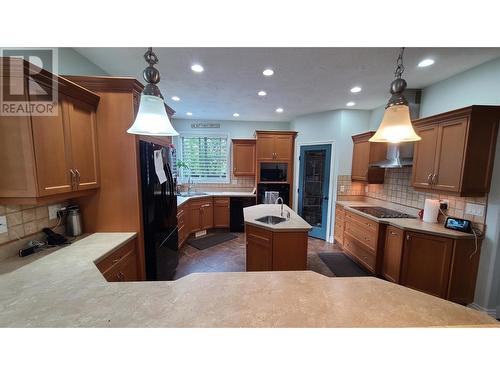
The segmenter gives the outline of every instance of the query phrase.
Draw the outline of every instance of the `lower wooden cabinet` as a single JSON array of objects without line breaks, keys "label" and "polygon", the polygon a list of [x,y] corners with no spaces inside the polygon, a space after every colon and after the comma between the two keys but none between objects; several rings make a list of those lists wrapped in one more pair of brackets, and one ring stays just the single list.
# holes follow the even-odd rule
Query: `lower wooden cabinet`
[{"label": "lower wooden cabinet", "polygon": [[269,271],[273,270],[273,233],[264,229],[258,228],[253,226],[245,225],[246,239],[246,271]]},{"label": "lower wooden cabinet", "polygon": [[213,197],[213,226],[216,228],[229,228],[230,213],[229,209],[230,201],[229,197]]},{"label": "lower wooden cabinet", "polygon": [[134,281],[139,281],[138,264],[138,260],[136,240],[133,240],[119,248],[103,259],[99,261],[96,265],[107,281],[111,282]]},{"label": "lower wooden cabinet", "polygon": [[178,230],[178,247],[180,248],[184,244],[190,233],[188,223],[186,219],[186,215],[185,206],[182,206],[182,208],[178,208],[177,214]]},{"label": "lower wooden cabinet", "polygon": [[404,233],[401,229],[391,226],[386,229],[385,243],[382,261],[381,273],[384,278],[395,283],[399,283],[400,279],[401,262],[403,250]]},{"label": "lower wooden cabinet", "polygon": [[336,204],[335,215],[334,236],[334,238],[335,242],[342,246],[344,245],[344,239],[345,217],[345,212],[344,208],[340,205]]}]

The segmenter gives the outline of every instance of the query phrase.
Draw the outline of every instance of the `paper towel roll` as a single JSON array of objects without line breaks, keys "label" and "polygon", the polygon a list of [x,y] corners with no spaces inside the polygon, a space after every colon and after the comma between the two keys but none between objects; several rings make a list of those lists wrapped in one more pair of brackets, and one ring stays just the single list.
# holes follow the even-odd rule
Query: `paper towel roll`
[{"label": "paper towel roll", "polygon": [[423,218],[423,222],[436,223],[437,221],[440,205],[439,200],[429,199],[425,199]]}]

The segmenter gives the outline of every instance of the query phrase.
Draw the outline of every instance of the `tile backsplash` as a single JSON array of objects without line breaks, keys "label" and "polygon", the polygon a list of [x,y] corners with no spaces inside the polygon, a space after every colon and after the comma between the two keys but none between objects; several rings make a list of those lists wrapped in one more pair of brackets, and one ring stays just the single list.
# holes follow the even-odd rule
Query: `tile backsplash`
[{"label": "tile backsplash", "polygon": [[0,233],[0,251],[2,244],[28,237],[40,232],[44,227],[52,227],[57,224],[58,220],[49,220],[48,209],[48,205],[41,205],[37,206],[29,205],[8,205],[6,206],[0,205],[0,216],[6,216],[7,222],[7,233]]},{"label": "tile backsplash", "polygon": [[[481,216],[474,216],[465,213],[465,207],[467,203],[472,203],[487,206],[487,197],[461,197],[434,192],[422,192],[414,190],[411,184],[412,170],[411,166],[406,168],[392,169],[386,169],[385,173],[384,184],[368,184],[357,182],[351,182],[351,175],[338,175],[337,194],[340,200],[343,195],[360,196],[365,196],[382,200],[414,208],[422,209],[424,206],[425,199],[445,199],[449,200],[449,206],[446,215],[464,218],[481,225],[485,223],[485,215]],[[367,191],[364,190],[367,186]]]},{"label": "tile backsplash", "polygon": [[[235,176],[231,173],[230,183],[194,183],[194,190],[199,192],[208,191],[226,191],[230,192],[235,191],[250,191],[254,188],[255,182],[254,176]],[[187,191],[187,184],[181,184],[181,191]]]}]

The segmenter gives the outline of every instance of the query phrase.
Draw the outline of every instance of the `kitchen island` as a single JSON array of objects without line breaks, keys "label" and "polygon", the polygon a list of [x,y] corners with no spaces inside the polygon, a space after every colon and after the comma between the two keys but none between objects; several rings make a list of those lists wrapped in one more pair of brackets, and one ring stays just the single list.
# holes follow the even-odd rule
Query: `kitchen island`
[{"label": "kitchen island", "polygon": [[246,241],[246,271],[280,271],[307,270],[307,264],[308,231],[312,229],[310,225],[286,205],[272,204],[262,204],[244,208],[244,214]]},{"label": "kitchen island", "polygon": [[107,282],[96,266],[96,262],[135,237],[136,233],[96,233],[59,250],[48,252],[41,252],[25,258],[11,257],[0,262],[0,327],[416,327],[459,326],[499,327],[498,322],[484,313],[389,282],[372,277],[348,278],[329,278],[311,271],[209,273],[195,273],[175,281],[145,282]]}]

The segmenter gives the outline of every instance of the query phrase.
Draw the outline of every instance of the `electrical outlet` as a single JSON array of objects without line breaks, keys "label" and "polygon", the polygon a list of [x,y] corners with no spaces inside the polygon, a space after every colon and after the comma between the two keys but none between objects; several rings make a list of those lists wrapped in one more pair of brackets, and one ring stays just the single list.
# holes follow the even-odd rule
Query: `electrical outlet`
[{"label": "electrical outlet", "polygon": [[6,233],[8,231],[7,222],[6,216],[0,216],[0,233]]},{"label": "electrical outlet", "polygon": [[441,210],[442,209],[444,209],[444,210],[449,208],[449,200],[445,199],[441,199],[443,200],[439,200]]},{"label": "electrical outlet", "polygon": [[340,192],[345,192],[345,187],[346,186],[342,185],[340,187]]},{"label": "electrical outlet", "polygon": [[62,205],[60,204],[53,204],[55,205],[50,205],[48,206],[48,210],[49,220],[52,220],[57,219],[57,213],[62,207]]},{"label": "electrical outlet", "polygon": [[484,216],[484,205],[470,203],[466,203],[465,210],[465,214],[473,215],[476,216],[480,217]]}]

